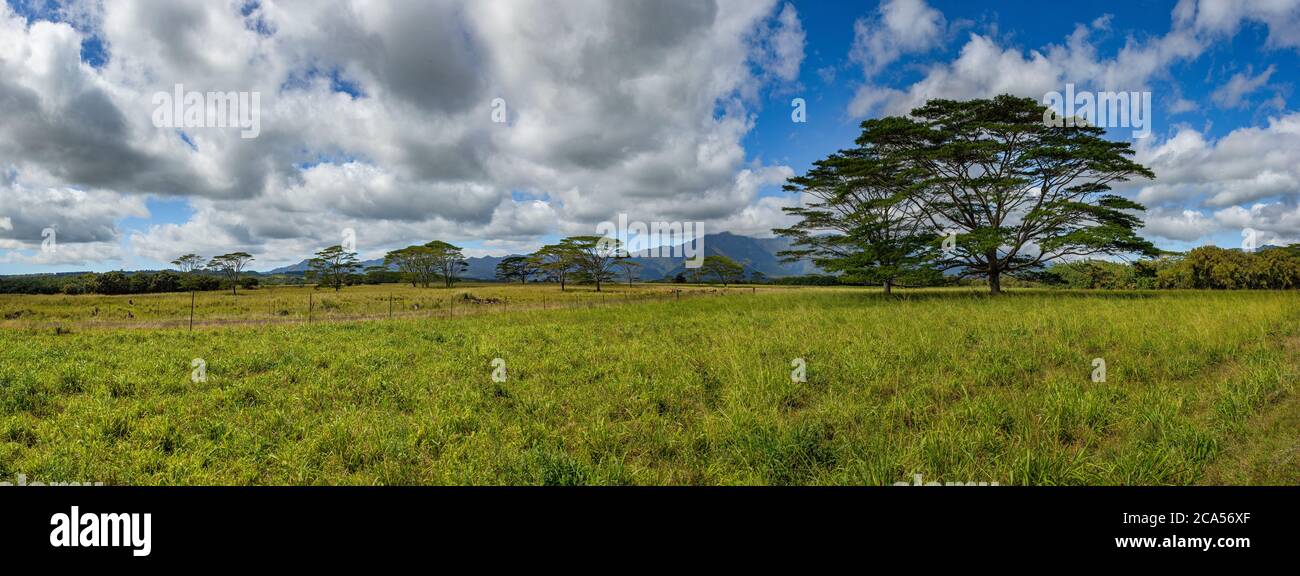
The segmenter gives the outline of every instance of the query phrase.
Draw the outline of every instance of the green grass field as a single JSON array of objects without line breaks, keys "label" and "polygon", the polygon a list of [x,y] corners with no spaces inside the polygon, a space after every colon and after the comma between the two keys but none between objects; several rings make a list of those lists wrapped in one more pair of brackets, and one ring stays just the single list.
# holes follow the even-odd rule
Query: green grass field
[{"label": "green grass field", "polygon": [[[241,292],[236,296],[227,291],[190,294],[153,294],[128,296],[0,295],[0,328],[42,328],[66,326],[121,328],[137,327],[158,328],[188,326],[192,302],[197,326],[249,323],[258,324],[340,320],[387,319],[390,313],[396,318],[419,318],[473,315],[479,313],[621,304],[630,300],[671,299],[681,290],[683,297],[722,294],[723,288],[657,284],[605,285],[600,293],[590,286],[573,286],[562,292],[556,287],[469,283],[450,288],[419,289],[408,285],[359,286],[339,291],[298,286],[276,286]],[[732,287],[732,293],[750,289]],[[764,286],[765,291],[782,289]]]},{"label": "green grass field", "polygon": [[[721,296],[673,299],[670,285],[633,288],[642,298],[574,292],[572,307],[518,306],[500,314],[432,315],[380,321],[211,326],[200,329],[102,326],[95,318],[130,307],[136,320],[171,319],[189,296],[129,297],[5,297],[0,311],[29,310],[0,334],[0,479],[155,484],[886,484],[912,480],[1014,484],[1300,484],[1299,420],[1300,296],[1292,292],[1079,293],[1019,291],[994,299],[969,291],[920,291],[893,298],[857,289],[735,289]],[[348,289],[338,296],[339,314],[382,316],[389,288],[412,301],[445,299],[463,293],[517,303],[560,302],[558,287],[470,286],[447,291],[386,287]],[[306,291],[262,290],[236,299],[212,294],[211,318],[273,318]],[[807,382],[792,381],[792,361],[806,362]],[[192,381],[192,359],[206,362],[206,381]],[[1093,382],[1094,358],[1106,362],[1106,382]],[[505,382],[493,382],[494,359],[505,361]],[[584,299],[606,304],[583,308]]]}]

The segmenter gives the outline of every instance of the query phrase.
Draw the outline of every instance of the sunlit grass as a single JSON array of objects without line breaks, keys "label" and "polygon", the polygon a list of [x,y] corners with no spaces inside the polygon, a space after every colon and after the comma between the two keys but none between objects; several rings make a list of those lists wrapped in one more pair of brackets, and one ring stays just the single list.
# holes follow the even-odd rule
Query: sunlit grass
[{"label": "sunlit grass", "polygon": [[[418,288],[407,285],[353,286],[339,291],[298,286],[274,286],[238,292],[202,292],[194,294],[184,293],[119,296],[83,295],[0,295],[0,327],[9,328],[67,326],[148,327],[188,325],[192,302],[197,325],[243,322],[295,322],[368,319],[462,315],[535,308],[555,308],[624,303],[630,299],[675,298],[678,290],[686,296],[722,293],[721,287],[657,284],[605,285],[600,293],[590,286],[572,286],[563,292],[557,286],[478,283],[463,283],[451,288]],[[729,291],[737,294],[743,289],[732,287]]]},{"label": "sunlit grass", "polygon": [[[777,290],[566,309],[525,308],[503,314],[330,324],[211,328],[200,331],[79,329],[65,335],[38,329],[0,331],[7,343],[0,349],[0,476],[125,484],[894,484],[920,474],[928,481],[980,481],[1007,484],[1191,484],[1216,476],[1225,450],[1243,440],[1252,420],[1296,395],[1300,302],[1295,293],[1015,293],[995,299],[968,292],[928,291],[895,300],[862,290]],[[514,300],[559,293],[555,287],[497,288]],[[206,361],[207,382],[191,382],[191,359]],[[793,359],[807,361],[807,383],[791,381]],[[492,382],[494,358],[506,360],[506,382]],[[1091,381],[1096,357],[1108,364],[1105,383]],[[382,290],[355,290],[355,299],[378,295]]]}]

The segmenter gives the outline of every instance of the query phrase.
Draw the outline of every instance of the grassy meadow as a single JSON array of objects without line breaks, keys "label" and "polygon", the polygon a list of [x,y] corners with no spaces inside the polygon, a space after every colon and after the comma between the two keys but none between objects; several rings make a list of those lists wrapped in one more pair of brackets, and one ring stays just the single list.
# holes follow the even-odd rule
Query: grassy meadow
[{"label": "grassy meadow", "polygon": [[[585,287],[561,298],[556,286],[484,286],[442,291],[388,286],[315,293],[338,303],[339,316],[384,316],[390,290],[412,316],[383,321],[209,325],[193,332],[167,325],[130,329],[101,322],[132,309],[132,320],[169,320],[188,308],[188,297],[6,297],[0,311],[28,310],[0,331],[0,479],[148,484],[702,484],[894,484],[921,475],[928,481],[1047,485],[1090,484],[1300,484],[1300,389],[1300,296],[1293,292],[1014,292],[994,299],[966,290],[906,291],[896,299],[859,289],[746,289],[676,300],[669,286],[620,287],[599,296]],[[284,288],[213,300],[202,319],[294,317],[307,290]],[[463,293],[520,304],[500,314],[415,315]],[[194,382],[192,359],[206,362],[206,380]],[[1106,362],[1105,382],[1093,382],[1094,358]],[[806,364],[806,383],[791,379],[795,359]],[[505,382],[493,381],[496,358],[505,361]]]},{"label": "grassy meadow", "polygon": [[[295,323],[315,321],[378,319],[400,318],[444,317],[537,308],[542,309],[618,304],[636,300],[676,298],[679,290],[683,297],[722,293],[723,289],[714,287],[655,284],[606,284],[599,293],[592,286],[572,286],[563,292],[556,287],[539,288],[532,286],[466,282],[451,288],[419,288],[406,285],[354,286],[340,291],[304,286],[274,286],[241,291],[235,296],[229,291],[202,292],[180,293],[121,296],[85,295],[0,295],[0,328],[39,328],[67,326],[120,328],[137,327],[159,328],[188,326],[192,303],[196,325]],[[781,288],[763,287],[767,291]]]}]

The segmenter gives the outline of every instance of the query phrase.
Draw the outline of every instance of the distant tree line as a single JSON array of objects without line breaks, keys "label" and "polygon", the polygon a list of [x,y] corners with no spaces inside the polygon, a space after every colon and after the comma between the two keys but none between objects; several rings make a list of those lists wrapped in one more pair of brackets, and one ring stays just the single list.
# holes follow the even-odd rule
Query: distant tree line
[{"label": "distant tree line", "polygon": [[[126,273],[121,270],[103,273],[89,273],[69,275],[43,275],[19,276],[0,278],[0,293],[27,294],[60,294],[77,295],[90,294],[113,295],[147,294],[177,292],[222,290],[231,288],[231,281],[210,273],[182,274],[172,271]],[[260,284],[257,277],[244,277],[239,280],[243,289],[255,288]]]},{"label": "distant tree line", "polygon": [[1054,266],[1039,278],[1045,285],[1082,289],[1201,289],[1224,290],[1263,289],[1283,290],[1300,288],[1300,245],[1285,247],[1270,247],[1254,252],[1226,249],[1210,246],[1198,248],[1185,254],[1140,260],[1132,263],[1101,261],[1077,261]]}]

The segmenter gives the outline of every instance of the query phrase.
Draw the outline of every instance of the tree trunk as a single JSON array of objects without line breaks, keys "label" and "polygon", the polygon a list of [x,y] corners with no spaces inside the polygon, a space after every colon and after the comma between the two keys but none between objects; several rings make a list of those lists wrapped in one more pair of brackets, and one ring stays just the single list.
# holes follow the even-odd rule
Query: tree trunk
[{"label": "tree trunk", "polygon": [[1000,279],[1001,271],[996,269],[989,272],[989,282],[991,294],[998,295],[1002,293]]},{"label": "tree trunk", "polygon": [[885,280],[883,286],[885,295],[892,295],[893,284],[892,280]]}]

